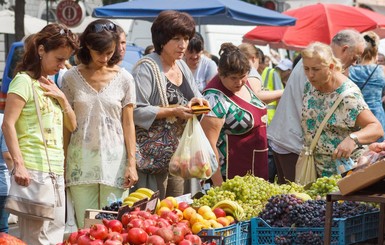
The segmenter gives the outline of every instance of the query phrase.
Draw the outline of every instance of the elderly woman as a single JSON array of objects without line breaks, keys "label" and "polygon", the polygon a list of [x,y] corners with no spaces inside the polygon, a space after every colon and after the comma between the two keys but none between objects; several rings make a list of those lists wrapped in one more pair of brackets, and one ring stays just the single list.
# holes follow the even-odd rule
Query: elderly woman
[{"label": "elderly woman", "polygon": [[203,92],[205,97],[209,102],[213,110],[202,118],[201,125],[222,167],[213,175],[211,179],[214,185],[219,186],[223,181],[223,176],[226,178],[232,178],[236,175],[244,176],[249,172],[257,176],[267,179],[268,175],[268,167],[267,163],[268,153],[266,130],[267,117],[265,104],[257,97],[251,88],[248,80],[248,76],[250,69],[250,64],[246,55],[237,47],[230,43],[225,43],[221,45],[218,69],[218,75],[211,81]]},{"label": "elderly woman", "polygon": [[160,198],[167,196],[180,196],[184,191],[182,178],[169,175],[168,164],[177,147],[187,119],[192,118],[191,105],[207,103],[202,98],[190,69],[182,59],[189,43],[195,32],[195,23],[192,17],[188,14],[175,11],[163,11],[158,16],[151,27],[152,37],[155,51],[138,61],[133,70],[133,75],[136,83],[137,105],[134,111],[134,117],[136,128],[137,141],[139,149],[138,154],[138,169],[139,181],[136,187],[144,187],[160,191]]},{"label": "elderly woman", "polygon": [[336,163],[336,159],[346,158],[350,158],[355,161],[362,153],[361,145],[371,143],[375,141],[383,135],[383,131],[382,126],[370,110],[364,100],[359,88],[341,72],[342,68],[340,61],[334,57],[332,50],[329,46],[318,42],[315,42],[302,51],[303,63],[304,68],[308,81],[305,85],[303,101],[302,116],[302,120],[301,124],[304,132],[304,145],[309,146],[320,124],[330,108],[341,93],[349,89],[353,91],[345,96],[326,124],[316,145],[314,153],[314,158],[318,176],[329,176],[337,173]]}]

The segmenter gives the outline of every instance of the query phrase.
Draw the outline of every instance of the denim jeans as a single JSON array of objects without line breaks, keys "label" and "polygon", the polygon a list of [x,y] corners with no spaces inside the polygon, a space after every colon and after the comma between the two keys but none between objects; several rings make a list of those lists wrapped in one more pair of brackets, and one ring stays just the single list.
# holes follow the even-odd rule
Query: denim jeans
[{"label": "denim jeans", "polygon": [[8,233],[8,220],[9,214],[4,208],[7,196],[0,196],[0,232],[3,232]]}]

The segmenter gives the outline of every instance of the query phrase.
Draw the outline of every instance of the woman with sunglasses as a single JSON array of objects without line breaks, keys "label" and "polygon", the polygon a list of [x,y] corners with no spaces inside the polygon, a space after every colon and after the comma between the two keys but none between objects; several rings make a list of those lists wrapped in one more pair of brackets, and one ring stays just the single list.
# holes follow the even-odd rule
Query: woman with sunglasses
[{"label": "woman with sunglasses", "polygon": [[[16,184],[28,188],[32,181],[40,182],[49,175],[50,169],[56,176],[58,196],[57,201],[61,200],[61,204],[57,202],[55,208],[55,219],[51,221],[32,219],[26,216],[19,215],[20,238],[27,244],[39,244],[48,245],[62,242],[65,228],[65,205],[64,176],[63,127],[70,132],[76,130],[76,120],[75,115],[66,97],[48,76],[53,75],[65,67],[65,63],[79,48],[78,37],[63,25],[57,24],[49,24],[39,32],[33,35],[25,45],[25,52],[23,58],[16,68],[17,73],[10,84],[7,99],[4,115],[4,121],[2,127],[5,139],[14,164],[13,173]],[[45,130],[41,132],[39,124],[37,109],[35,102],[35,96],[39,106],[42,124]],[[44,185],[52,185],[52,181],[47,181]],[[46,148],[43,139],[43,133],[46,143]],[[46,151],[49,157],[49,168]]]},{"label": "woman with sunglasses", "polygon": [[68,145],[66,159],[66,183],[69,188],[74,204],[78,227],[83,227],[84,219],[84,213],[86,209],[100,209],[108,204],[109,195],[114,195],[117,199],[122,197],[125,188],[129,188],[137,182],[138,178],[135,159],[135,129],[133,119],[133,110],[135,103],[135,85],[131,74],[117,65],[120,61],[119,42],[119,35],[115,24],[105,19],[99,19],[90,23],[80,37],[80,43],[81,47],[77,56],[80,64],[66,72],[63,78],[63,89],[77,117],[77,130],[71,133]]},{"label": "woman with sunglasses", "polygon": [[[162,11],[154,21],[151,28],[152,38],[155,50],[153,53],[147,55],[138,62],[132,71],[136,84],[137,106],[134,111],[134,116],[136,127],[137,142],[139,147],[140,159],[138,156],[139,182],[135,187],[145,187],[155,190],[159,190],[161,200],[166,196],[181,196],[184,191],[184,182],[181,177],[171,176],[168,171],[168,164],[172,155],[175,151],[187,120],[193,116],[190,105],[207,103],[202,97],[194,80],[193,75],[187,65],[182,59],[189,43],[195,32],[195,23],[192,17],[186,13],[174,11]],[[155,142],[157,137],[159,136],[159,141]]]}]

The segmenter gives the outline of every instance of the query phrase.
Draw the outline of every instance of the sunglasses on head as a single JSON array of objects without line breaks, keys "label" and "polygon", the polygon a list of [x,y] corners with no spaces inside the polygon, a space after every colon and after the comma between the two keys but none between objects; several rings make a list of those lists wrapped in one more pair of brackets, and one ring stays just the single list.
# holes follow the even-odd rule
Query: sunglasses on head
[{"label": "sunglasses on head", "polygon": [[99,24],[95,24],[93,27],[94,31],[97,33],[104,31],[102,30],[111,31],[116,31],[116,25],[110,22],[111,23]]},{"label": "sunglasses on head", "polygon": [[364,35],[364,37],[365,41],[371,43],[372,47],[375,47],[376,45],[376,44],[375,40],[368,35]]}]

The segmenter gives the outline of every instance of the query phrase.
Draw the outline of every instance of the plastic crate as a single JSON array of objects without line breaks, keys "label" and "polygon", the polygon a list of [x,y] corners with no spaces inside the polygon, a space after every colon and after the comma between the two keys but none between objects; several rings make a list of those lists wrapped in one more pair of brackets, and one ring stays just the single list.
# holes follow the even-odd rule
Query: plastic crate
[{"label": "plastic crate", "polygon": [[251,243],[251,222],[249,221],[243,221],[238,223],[238,244],[241,245],[250,245]]},{"label": "plastic crate", "polygon": [[223,239],[222,245],[239,245],[238,232],[238,224],[233,224],[222,228],[210,229],[205,229],[201,230],[198,234],[201,238],[205,239],[205,236],[221,236]]},{"label": "plastic crate", "polygon": [[[252,245],[295,244],[299,245],[298,240],[299,237],[312,233],[312,237],[316,237],[316,240],[308,243],[314,245],[319,244],[323,244],[324,227],[300,227],[296,228],[280,227],[272,227],[266,223],[262,218],[251,218],[251,243]],[[333,219],[333,226],[331,232],[331,244],[338,245],[347,245],[368,240],[378,236],[379,213],[378,211],[347,218],[337,218]]]}]

